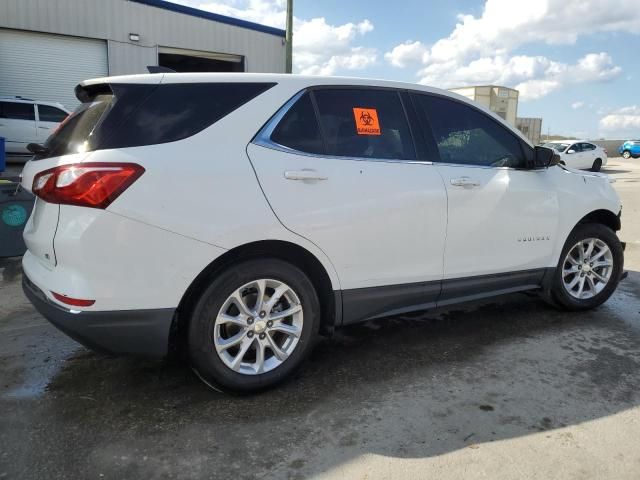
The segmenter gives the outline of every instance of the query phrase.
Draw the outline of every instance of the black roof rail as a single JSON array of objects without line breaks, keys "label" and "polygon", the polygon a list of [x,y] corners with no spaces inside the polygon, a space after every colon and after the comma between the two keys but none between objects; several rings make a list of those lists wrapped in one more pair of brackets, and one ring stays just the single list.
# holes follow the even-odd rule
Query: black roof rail
[{"label": "black roof rail", "polygon": [[16,95],[17,96],[0,96],[0,98],[7,99],[18,99],[28,101],[36,101],[33,99],[24,97]]},{"label": "black roof rail", "polygon": [[147,66],[147,70],[152,74],[157,73],[177,73],[176,71],[164,66]]}]

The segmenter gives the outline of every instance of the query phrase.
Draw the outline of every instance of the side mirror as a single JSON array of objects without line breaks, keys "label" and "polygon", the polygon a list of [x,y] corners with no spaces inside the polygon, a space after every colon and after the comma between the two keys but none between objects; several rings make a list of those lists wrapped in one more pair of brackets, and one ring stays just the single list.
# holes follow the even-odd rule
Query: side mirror
[{"label": "side mirror", "polygon": [[566,153],[569,154],[574,154],[575,152],[575,150],[573,149],[568,150]]},{"label": "side mirror", "polygon": [[534,150],[534,154],[535,168],[546,168],[560,164],[560,156],[552,149],[540,146],[536,146]]}]

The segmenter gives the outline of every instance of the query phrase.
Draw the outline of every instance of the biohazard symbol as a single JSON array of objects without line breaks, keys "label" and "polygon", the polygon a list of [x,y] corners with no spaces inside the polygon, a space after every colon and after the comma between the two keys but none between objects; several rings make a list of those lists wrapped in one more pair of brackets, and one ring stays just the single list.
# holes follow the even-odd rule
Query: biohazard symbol
[{"label": "biohazard symbol", "polygon": [[356,126],[357,134],[362,135],[381,135],[380,123],[376,109],[370,108],[364,108],[354,107],[353,109]]}]

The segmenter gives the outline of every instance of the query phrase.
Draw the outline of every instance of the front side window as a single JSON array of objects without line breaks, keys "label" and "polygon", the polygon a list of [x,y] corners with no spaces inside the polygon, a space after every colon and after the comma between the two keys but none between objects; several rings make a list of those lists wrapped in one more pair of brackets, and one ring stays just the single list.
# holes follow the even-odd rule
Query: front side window
[{"label": "front side window", "polygon": [[52,106],[38,104],[38,109],[39,121],[59,123],[63,121],[66,117],[67,113],[60,109]]},{"label": "front side window", "polygon": [[0,102],[0,118],[19,120],[27,120],[31,121],[35,120],[34,105],[29,103],[9,102]]},{"label": "front side window", "polygon": [[271,140],[280,145],[302,152],[317,154],[324,153],[323,143],[318,123],[309,93],[305,93],[287,112],[274,130],[271,136]]},{"label": "front side window", "polygon": [[410,130],[398,92],[393,90],[360,88],[330,88],[314,90],[313,94],[317,103],[320,124],[325,140],[328,155],[358,158],[409,160],[415,159],[416,155]]},{"label": "front side window", "polygon": [[582,151],[581,145],[577,143],[572,145],[571,145],[569,149],[567,151],[573,150],[573,151],[577,153]]},{"label": "front side window", "polygon": [[553,149],[561,153],[565,151],[569,146],[569,144],[563,143],[559,143],[549,142],[547,143],[543,143],[541,146],[548,148]]},{"label": "front side window", "polygon": [[527,164],[519,139],[505,127],[484,113],[466,104],[438,96],[422,94],[415,94],[416,107],[424,113],[429,121],[439,153],[441,162],[466,165],[498,167],[525,168]]}]

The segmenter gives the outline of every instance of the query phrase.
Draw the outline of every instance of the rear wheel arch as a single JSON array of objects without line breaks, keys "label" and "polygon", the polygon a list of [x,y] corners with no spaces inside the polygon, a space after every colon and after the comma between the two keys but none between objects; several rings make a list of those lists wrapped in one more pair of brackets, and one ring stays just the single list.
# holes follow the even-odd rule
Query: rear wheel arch
[{"label": "rear wheel arch", "polygon": [[299,268],[308,276],[315,288],[321,305],[320,333],[331,334],[334,328],[341,320],[341,306],[335,296],[330,277],[322,263],[308,250],[294,243],[278,240],[264,240],[241,245],[226,252],[208,265],[194,280],[187,289],[181,300],[174,316],[169,343],[170,350],[174,353],[179,352],[185,344],[188,321],[197,300],[210,283],[214,276],[227,269],[239,262],[257,258],[274,258],[289,262]]}]

